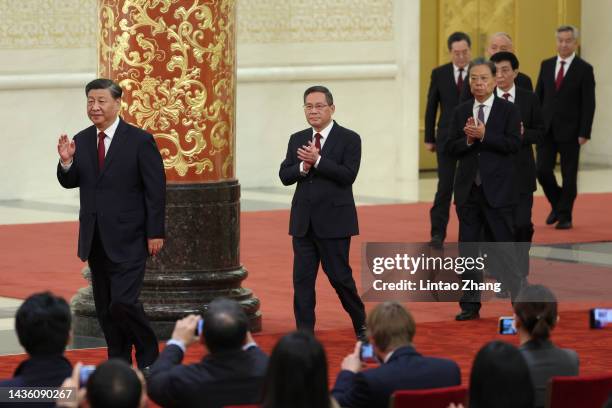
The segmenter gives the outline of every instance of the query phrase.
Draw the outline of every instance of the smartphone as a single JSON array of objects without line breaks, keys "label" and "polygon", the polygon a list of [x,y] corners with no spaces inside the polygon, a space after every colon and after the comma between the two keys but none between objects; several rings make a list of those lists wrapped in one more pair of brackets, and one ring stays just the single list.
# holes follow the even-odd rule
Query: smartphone
[{"label": "smartphone", "polygon": [[514,323],[514,319],[515,318],[506,316],[506,317],[499,317],[498,333],[504,335],[513,335],[517,333],[516,328]]},{"label": "smartphone", "polygon": [[196,337],[200,337],[202,333],[203,329],[203,325],[204,321],[203,319],[200,319],[197,324],[196,327],[195,331],[195,335]]},{"label": "smartphone", "polygon": [[369,343],[361,343],[360,356],[361,361],[366,362],[373,362],[376,360],[375,357],[373,345]]},{"label": "smartphone", "polygon": [[83,365],[85,366],[81,366],[79,374],[79,388],[81,388],[86,387],[87,383],[88,380],[91,374],[95,371],[96,367],[95,365]]},{"label": "smartphone", "polygon": [[590,328],[604,328],[607,324],[612,323],[612,309],[598,308],[590,309]]}]

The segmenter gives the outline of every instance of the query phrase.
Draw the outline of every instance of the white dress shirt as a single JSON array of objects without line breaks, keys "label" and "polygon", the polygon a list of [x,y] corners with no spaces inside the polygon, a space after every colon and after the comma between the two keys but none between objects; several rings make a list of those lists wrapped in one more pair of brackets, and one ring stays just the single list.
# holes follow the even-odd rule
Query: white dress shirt
[{"label": "white dress shirt", "polygon": [[507,91],[503,91],[503,90],[497,87],[496,89],[496,93],[499,98],[506,99],[502,96],[506,93],[509,93],[508,101],[514,103],[515,99],[516,91],[514,83],[511,88]]},{"label": "white dress shirt", "polygon": [[[454,64],[453,65],[455,84],[457,84],[459,78],[460,72],[459,70],[460,68]],[[467,67],[463,67],[463,72],[461,72],[462,76],[462,80],[465,82],[466,77],[467,73]]]},{"label": "white dress shirt", "polygon": [[[97,129],[96,136],[98,138],[99,133],[104,131],[105,135],[104,141],[105,153],[105,157],[108,152],[110,145],[118,127],[120,120],[118,115],[116,119],[107,129],[103,130]],[[66,172],[71,168],[73,161],[65,165],[60,161],[63,171]],[[96,145],[98,142],[96,140]]]},{"label": "white dress shirt", "polygon": [[[321,147],[321,152],[324,145],[334,124],[333,119],[326,127],[319,132],[312,128],[312,135],[311,139],[313,143],[316,141],[315,134],[318,133],[321,135],[320,143]],[[300,162],[299,167],[300,173],[303,175],[307,175],[309,171],[304,171],[303,162]],[[317,168],[321,158],[320,155],[314,165],[315,168]]]},{"label": "white dress shirt", "polygon": [[564,59],[557,55],[557,59],[555,69],[555,73],[554,78],[556,79],[561,66],[560,62],[565,60],[564,71],[564,78],[566,74],[567,75],[568,70],[572,62],[575,57],[575,52],[568,57],[569,58]]}]

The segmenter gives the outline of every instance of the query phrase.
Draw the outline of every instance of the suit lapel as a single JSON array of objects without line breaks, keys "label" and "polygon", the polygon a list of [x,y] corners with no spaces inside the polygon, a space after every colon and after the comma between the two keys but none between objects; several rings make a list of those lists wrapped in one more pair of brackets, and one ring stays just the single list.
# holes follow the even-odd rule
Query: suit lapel
[{"label": "suit lapel", "polygon": [[452,89],[453,91],[457,91],[457,85],[455,81],[454,72],[454,68],[451,62],[448,66],[447,74],[446,77],[448,81],[448,89]]},{"label": "suit lapel", "polygon": [[321,154],[328,152],[332,150],[334,145],[336,144],[340,136],[339,135],[339,126],[334,120],[334,124],[322,148]]},{"label": "suit lapel", "polygon": [[91,126],[84,143],[86,145],[84,146],[90,157],[91,163],[94,163],[94,168],[97,173],[99,166],[98,167],[97,150],[97,130],[95,126]]},{"label": "suit lapel", "polygon": [[118,153],[117,152],[121,149],[121,145],[125,142],[126,138],[126,132],[128,128],[124,121],[120,119],[119,124],[112,139],[110,146],[105,158],[104,162],[104,166],[101,173],[100,172],[99,177],[102,177],[111,163],[114,157],[116,157]]}]

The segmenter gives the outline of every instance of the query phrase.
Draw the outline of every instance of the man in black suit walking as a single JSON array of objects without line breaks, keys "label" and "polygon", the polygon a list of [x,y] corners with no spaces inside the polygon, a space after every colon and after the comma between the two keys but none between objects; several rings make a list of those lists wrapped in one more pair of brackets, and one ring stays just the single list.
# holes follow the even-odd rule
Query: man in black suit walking
[{"label": "man in black suit walking", "polygon": [[[589,141],[595,108],[595,80],[592,66],[576,55],[578,31],[575,27],[567,25],[558,27],[556,35],[558,56],[542,61],[536,88],[536,93],[541,101],[545,128],[544,141],[537,149],[537,171],[538,179],[552,208],[545,222],[550,225],[558,221],[556,229],[572,229],[572,211],[577,192],[577,177],[580,146]],[[558,185],[554,172],[558,152],[560,154],[562,181],[562,187]]]},{"label": "man in black suit walking", "polygon": [[80,188],[80,200],[78,256],[89,263],[96,313],[108,346],[108,358],[121,358],[131,363],[132,344],[136,350],[136,357],[139,368],[144,369],[151,365],[158,356],[157,339],[147,320],[139,298],[144,276],[147,254],[156,255],[163,247],[165,207],[165,175],[161,156],[152,135],[123,121],[118,115],[121,105],[122,89],[110,79],[97,79],[86,85],[87,113],[94,125],[78,133],[71,141],[66,134],[60,136],[58,144],[59,162],[57,168],[57,178],[64,188]]},{"label": "man in black suit walking", "polygon": [[[448,138],[448,128],[452,111],[459,103],[459,97],[463,89],[468,87],[467,74],[467,66],[471,58],[471,41],[468,35],[462,32],[455,32],[448,37],[447,44],[451,61],[432,70],[425,115],[425,147],[431,152],[436,151],[438,180],[436,195],[430,212],[431,228],[431,246],[440,248],[445,240],[453,189],[453,184],[457,159],[444,152],[444,146]],[[440,113],[436,130],[436,118],[439,105]]]},{"label": "man in black suit walking", "polygon": [[359,296],[349,263],[350,237],[358,234],[357,214],[352,189],[360,166],[361,150],[361,140],[358,134],[337,124],[332,118],[335,108],[331,92],[323,86],[314,86],[306,89],[303,99],[306,118],[311,127],[291,135],[285,159],[280,165],[279,176],[284,185],[297,184],[291,207],[289,233],[293,238],[294,262],[293,268],[294,310],[297,328],[313,332],[315,325],[315,282],[320,262],[344,308],[350,316],[357,338],[365,337],[365,308]]},{"label": "man in black suit walking", "polygon": [[518,105],[521,115],[521,147],[517,156],[517,160],[519,191],[519,198],[514,215],[515,240],[517,244],[517,262],[522,279],[526,278],[529,270],[529,250],[534,232],[532,220],[533,193],[536,189],[536,176],[535,163],[532,146],[540,143],[543,136],[543,123],[539,101],[534,93],[514,85],[518,74],[519,62],[514,53],[502,51],[491,56],[491,61],[495,63],[496,69],[496,96]]},{"label": "man in black suit walking", "polygon": [[[520,131],[520,114],[517,108],[511,103],[494,96],[496,67],[492,62],[479,59],[472,62],[468,72],[471,91],[475,98],[462,103],[454,110],[449,131],[449,141],[447,147],[450,153],[458,158],[458,166],[455,181],[455,201],[459,223],[459,243],[481,242],[481,231],[494,242],[514,242],[514,208],[518,201],[517,173],[515,156],[521,146]],[[501,267],[499,277],[514,299],[520,288],[520,280],[513,261],[513,254],[508,251],[506,247],[498,248],[495,252],[496,259]],[[460,303],[462,312],[456,316],[456,320],[471,320],[479,317],[480,299],[480,291],[465,291]],[[482,272],[474,269],[464,273],[461,279],[470,280],[478,283],[482,282]],[[474,257],[478,254],[465,254]]]}]

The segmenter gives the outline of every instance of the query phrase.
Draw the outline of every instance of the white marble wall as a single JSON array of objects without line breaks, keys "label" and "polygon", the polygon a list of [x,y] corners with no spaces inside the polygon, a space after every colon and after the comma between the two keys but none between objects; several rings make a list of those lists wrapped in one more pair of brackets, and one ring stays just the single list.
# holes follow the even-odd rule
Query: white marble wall
[{"label": "white marble wall", "polygon": [[[355,186],[357,195],[409,200],[418,198],[418,86],[419,2],[399,0],[339,0],[304,2],[296,0],[240,0],[238,8],[237,173],[243,187],[282,187],[277,175],[290,133],[307,127],[303,114],[301,97],[304,89],[313,84],[324,84],[333,91],[337,108],[335,118],[339,123],[356,131],[362,136],[363,148],[362,167]],[[10,24],[12,32],[0,42],[0,117],[5,160],[0,161],[0,199],[37,199],[66,195],[55,179],[56,137],[62,132],[73,134],[88,124],[85,112],[84,84],[95,76],[96,62],[95,30],[90,27],[95,19],[94,2],[89,0],[0,0],[3,11],[0,26]],[[79,22],[77,31],[62,32],[50,21],[58,7],[65,14],[73,10],[72,19]],[[38,24],[20,25],[15,22],[36,20]]]}]

